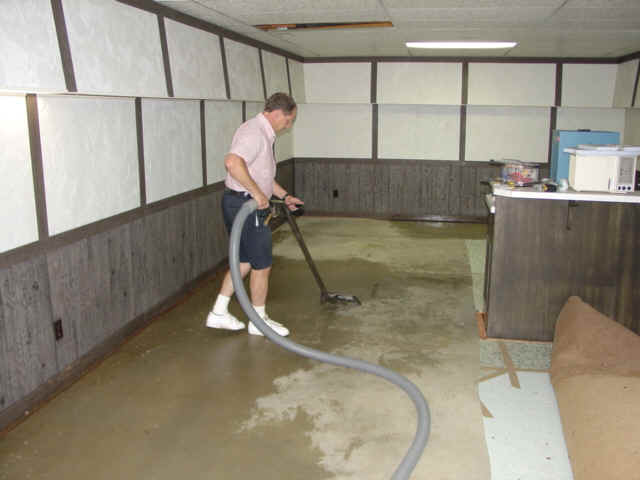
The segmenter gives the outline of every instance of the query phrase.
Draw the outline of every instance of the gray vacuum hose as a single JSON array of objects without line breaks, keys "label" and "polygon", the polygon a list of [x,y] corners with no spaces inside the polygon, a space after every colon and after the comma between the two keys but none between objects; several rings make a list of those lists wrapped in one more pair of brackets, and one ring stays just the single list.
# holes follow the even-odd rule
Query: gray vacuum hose
[{"label": "gray vacuum hose", "polygon": [[408,479],[420,458],[428,440],[430,429],[430,414],[428,405],[421,391],[408,379],[386,368],[360,360],[346,357],[337,356],[301,345],[277,334],[262,320],[253,307],[244,287],[239,265],[239,250],[241,234],[245,221],[250,214],[258,208],[255,200],[249,200],[242,206],[233,223],[230,239],[229,254],[231,276],[237,298],[244,312],[255,326],[270,340],[280,346],[299,355],[323,362],[359,370],[376,375],[385,379],[404,390],[412,400],[417,411],[417,427],[413,442],[391,478],[393,480],[404,480]]}]

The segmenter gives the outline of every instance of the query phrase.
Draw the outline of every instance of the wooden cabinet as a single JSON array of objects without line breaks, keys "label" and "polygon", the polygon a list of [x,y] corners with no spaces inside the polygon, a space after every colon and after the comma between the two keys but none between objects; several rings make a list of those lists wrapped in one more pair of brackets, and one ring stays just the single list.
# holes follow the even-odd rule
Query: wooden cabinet
[{"label": "wooden cabinet", "polygon": [[640,204],[585,201],[537,199],[495,196],[495,213],[490,221],[485,278],[485,297],[487,313],[487,332],[489,337],[546,341],[552,340],[557,316],[569,295],[577,295],[603,313],[640,334]]}]

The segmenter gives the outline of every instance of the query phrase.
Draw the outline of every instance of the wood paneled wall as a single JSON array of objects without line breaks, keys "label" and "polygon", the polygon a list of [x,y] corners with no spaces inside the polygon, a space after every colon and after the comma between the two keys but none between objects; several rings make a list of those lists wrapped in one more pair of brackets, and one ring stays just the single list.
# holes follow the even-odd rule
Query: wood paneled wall
[{"label": "wood paneled wall", "polygon": [[[305,210],[311,214],[323,214],[389,218],[394,217],[403,218],[484,221],[488,213],[484,201],[484,195],[489,192],[489,187],[481,182],[500,175],[500,166],[489,163],[415,160],[373,160],[309,158],[295,160],[295,180],[296,194],[305,201]],[[543,166],[539,175],[548,176],[548,167]]]},{"label": "wood paneled wall", "polygon": [[[222,185],[218,185],[205,193],[148,213],[115,228],[79,239],[54,250],[43,252],[0,270],[0,430],[15,421],[67,382],[76,377],[92,363],[105,355],[129,334],[148,323],[155,314],[168,306],[205,276],[213,272],[227,258],[228,240],[221,214]],[[285,161],[278,165],[278,181],[288,190],[293,190],[293,161]],[[62,321],[64,337],[56,342],[52,325],[57,319]]]}]

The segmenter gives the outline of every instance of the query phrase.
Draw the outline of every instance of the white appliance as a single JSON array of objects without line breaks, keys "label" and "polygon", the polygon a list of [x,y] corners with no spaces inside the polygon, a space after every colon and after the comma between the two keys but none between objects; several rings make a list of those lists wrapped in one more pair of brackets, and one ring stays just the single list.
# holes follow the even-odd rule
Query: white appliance
[{"label": "white appliance", "polygon": [[638,164],[637,158],[640,154],[640,147],[584,145],[580,145],[579,148],[568,148],[564,151],[570,154],[569,163],[569,184],[575,191],[605,191],[615,193],[626,193],[634,191],[636,168]]}]

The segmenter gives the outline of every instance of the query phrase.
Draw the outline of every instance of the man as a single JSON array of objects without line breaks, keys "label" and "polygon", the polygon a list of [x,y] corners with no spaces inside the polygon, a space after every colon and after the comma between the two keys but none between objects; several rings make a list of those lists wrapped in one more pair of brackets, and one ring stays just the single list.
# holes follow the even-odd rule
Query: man
[{"label": "man", "polygon": [[[273,194],[283,200],[290,210],[297,210],[296,205],[304,204],[300,199],[292,196],[275,181],[276,165],[273,150],[273,145],[277,134],[291,127],[296,117],[297,109],[295,101],[286,93],[274,93],[265,103],[264,111],[241,125],[234,134],[230,150],[224,160],[227,172],[222,207],[226,229],[230,232],[235,217],[244,203],[252,198],[257,202],[258,210],[269,208],[269,200]],[[247,219],[242,232],[239,252],[241,273],[243,278],[250,272],[250,290],[253,307],[264,321],[281,336],[289,335],[289,329],[268,317],[265,308],[272,261],[272,241],[270,228],[265,223],[257,211]],[[234,290],[229,270],[225,276],[219,294],[206,322],[207,327],[241,331],[246,325],[228,312],[228,305]],[[253,324],[249,323],[248,333],[255,335],[263,335]]]}]

